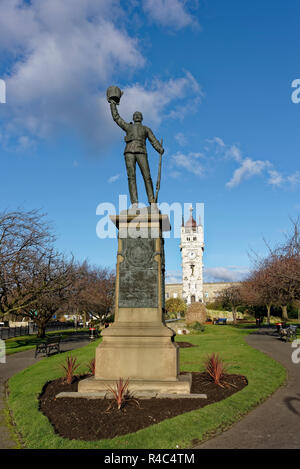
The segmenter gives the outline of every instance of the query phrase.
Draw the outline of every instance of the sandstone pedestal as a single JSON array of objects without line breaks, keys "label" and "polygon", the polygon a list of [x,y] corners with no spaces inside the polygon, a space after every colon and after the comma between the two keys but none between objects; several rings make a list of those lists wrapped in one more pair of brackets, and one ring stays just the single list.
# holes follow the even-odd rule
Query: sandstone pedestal
[{"label": "sandstone pedestal", "polygon": [[103,340],[96,350],[96,364],[95,377],[84,380],[79,383],[78,392],[98,392],[106,390],[108,385],[112,385],[121,377],[125,379],[129,378],[129,391],[137,391],[181,394],[190,393],[191,381],[191,374],[179,375],[179,347],[174,341],[174,332],[164,324],[163,314],[164,306],[164,242],[161,232],[170,230],[168,217],[148,208],[135,211],[124,211],[118,216],[111,218],[119,230],[116,280],[115,321],[111,326],[102,331]]}]

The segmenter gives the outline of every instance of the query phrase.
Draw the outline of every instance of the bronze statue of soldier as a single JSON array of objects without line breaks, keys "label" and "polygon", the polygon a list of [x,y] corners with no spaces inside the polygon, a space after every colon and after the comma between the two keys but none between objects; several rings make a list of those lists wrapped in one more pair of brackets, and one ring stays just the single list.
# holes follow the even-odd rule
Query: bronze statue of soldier
[{"label": "bronze statue of soldier", "polygon": [[[139,165],[144,181],[149,204],[155,203],[158,195],[154,196],[153,187],[147,154],[146,143],[147,138],[158,153],[163,154],[164,150],[161,143],[156,139],[151,129],[142,124],[143,116],[141,112],[136,111],[133,115],[133,122],[128,123],[121,118],[118,112],[117,107],[123,94],[119,88],[115,86],[110,86],[107,91],[107,99],[110,104],[111,113],[114,121],[126,132],[125,140],[126,146],[124,151],[128,180],[129,190],[131,203],[134,205],[138,204],[138,198],[136,178],[136,163]],[[159,180],[157,186],[157,192],[158,192],[160,180],[160,169],[159,172]]]}]

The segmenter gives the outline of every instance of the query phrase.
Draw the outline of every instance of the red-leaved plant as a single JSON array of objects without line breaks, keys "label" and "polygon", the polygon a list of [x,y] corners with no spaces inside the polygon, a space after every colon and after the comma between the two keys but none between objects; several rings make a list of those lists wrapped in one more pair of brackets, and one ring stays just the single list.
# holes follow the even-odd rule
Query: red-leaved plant
[{"label": "red-leaved plant", "polygon": [[88,364],[88,368],[91,374],[95,375],[95,359],[92,359]]},{"label": "red-leaved plant", "polygon": [[75,357],[69,356],[67,356],[65,363],[62,363],[61,366],[64,370],[65,372],[65,379],[68,384],[71,384],[73,380],[75,371],[80,365]]},{"label": "red-leaved plant", "polygon": [[210,375],[214,382],[216,384],[222,387],[224,387],[221,381],[223,380],[225,371],[226,371],[226,366],[223,361],[219,356],[218,354],[212,353],[211,355],[207,357],[207,359],[205,363],[206,372]]},{"label": "red-leaved plant", "polygon": [[126,396],[128,391],[129,379],[128,379],[124,381],[123,378],[119,378],[118,382],[117,380],[114,386],[107,386],[107,390],[113,394],[113,398],[117,404],[118,411],[119,410],[120,410],[125,401]]}]

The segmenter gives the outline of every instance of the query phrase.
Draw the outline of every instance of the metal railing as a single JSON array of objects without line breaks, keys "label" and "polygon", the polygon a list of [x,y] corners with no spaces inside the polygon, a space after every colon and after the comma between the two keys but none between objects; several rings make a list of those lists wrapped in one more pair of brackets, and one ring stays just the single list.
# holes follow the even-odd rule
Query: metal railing
[{"label": "metal railing", "polygon": [[[36,334],[38,330],[37,325],[33,323],[26,326],[6,327],[0,327],[0,339],[5,340],[11,338]],[[64,323],[53,323],[46,326],[46,331],[48,332],[61,330],[70,329],[75,327],[75,323]],[[82,327],[81,325],[76,327]]]}]

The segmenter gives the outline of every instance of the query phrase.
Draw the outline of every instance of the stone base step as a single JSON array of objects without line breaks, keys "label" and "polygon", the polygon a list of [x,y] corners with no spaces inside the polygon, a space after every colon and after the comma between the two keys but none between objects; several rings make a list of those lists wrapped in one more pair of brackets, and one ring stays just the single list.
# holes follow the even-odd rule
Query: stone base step
[{"label": "stone base step", "polygon": [[[171,394],[190,395],[192,376],[189,372],[188,374],[178,375],[177,379],[171,380],[137,380],[133,379],[129,380],[128,392],[136,394],[138,392],[156,394]],[[78,384],[78,392],[83,393],[97,393],[108,392],[108,386],[114,387],[117,380],[109,380],[92,377],[80,381]]]}]

